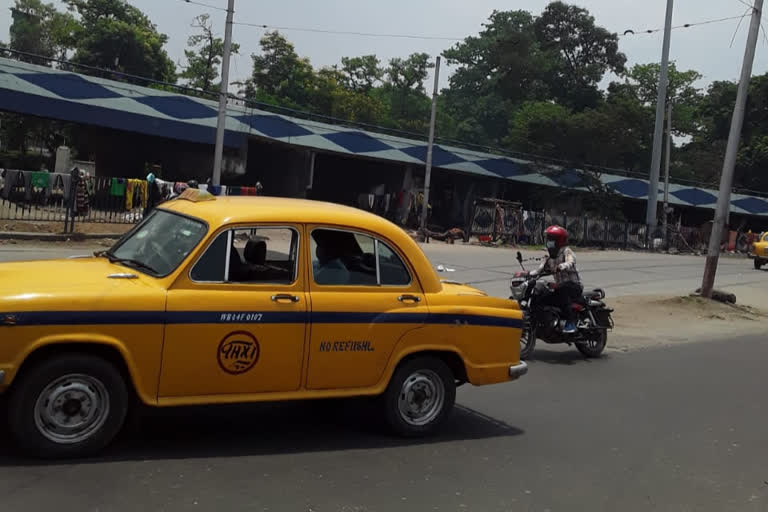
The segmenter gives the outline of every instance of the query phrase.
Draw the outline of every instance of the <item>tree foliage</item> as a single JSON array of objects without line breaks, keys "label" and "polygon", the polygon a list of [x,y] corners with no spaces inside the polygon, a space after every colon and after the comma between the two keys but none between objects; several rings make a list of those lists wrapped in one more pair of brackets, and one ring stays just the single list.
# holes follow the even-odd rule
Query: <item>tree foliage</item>
[{"label": "tree foliage", "polygon": [[[193,29],[198,29],[199,33],[189,37],[187,43],[188,49],[183,50],[188,64],[179,75],[181,79],[185,80],[190,87],[203,90],[212,90],[218,87],[219,70],[224,52],[224,43],[221,38],[216,37],[208,14],[203,14],[196,17],[191,25]],[[239,53],[239,46],[236,42],[231,44],[231,52],[235,54]]]},{"label": "tree foliage", "polygon": [[[437,111],[437,136],[560,160],[569,166],[601,167],[647,172],[650,161],[659,73],[658,63],[641,63],[628,67],[616,34],[598,25],[586,9],[555,0],[538,12],[511,10],[493,12],[479,31],[442,52],[451,70],[447,87],[441,91]],[[195,89],[216,89],[224,42],[215,34],[208,15],[197,16],[192,25],[197,31],[188,40],[184,64],[179,75],[165,49],[168,40],[143,12],[123,0],[63,0],[69,10],[62,11],[42,0],[15,0],[8,47],[42,57],[15,57],[31,62],[49,64],[54,58],[170,82],[179,79]],[[239,91],[249,100],[426,135],[430,116],[430,92],[427,87],[433,69],[433,56],[419,52],[383,61],[375,54],[341,56],[339,64],[316,69],[281,33],[268,31],[261,39],[259,51],[252,55],[252,70]],[[671,175],[716,185],[722,165],[737,88],[735,83],[721,80],[701,89],[702,76],[696,70],[681,70],[673,63],[669,67],[668,102],[673,105]],[[736,186],[768,192],[768,75],[752,79],[735,180]],[[30,141],[56,141],[56,135],[38,120],[23,120],[6,113],[2,126],[3,142],[26,152]],[[610,203],[597,188],[594,196]],[[606,88],[606,76],[614,77]]]},{"label": "tree foliage", "polygon": [[121,0],[65,0],[71,10],[78,14],[79,20],[74,36],[76,42],[75,53],[72,60],[77,63],[107,69],[169,82],[175,82],[177,69],[164,48],[168,39],[166,35],[158,32],[156,27],[141,10]]},{"label": "tree foliage", "polygon": [[[78,25],[72,15],[60,12],[53,5],[44,3],[40,0],[17,0],[11,10],[12,22],[9,30],[10,36],[10,42],[8,46],[12,49],[51,58],[65,58],[67,51],[75,45],[74,33]],[[47,60],[23,55],[18,59],[39,64],[46,64]]]}]

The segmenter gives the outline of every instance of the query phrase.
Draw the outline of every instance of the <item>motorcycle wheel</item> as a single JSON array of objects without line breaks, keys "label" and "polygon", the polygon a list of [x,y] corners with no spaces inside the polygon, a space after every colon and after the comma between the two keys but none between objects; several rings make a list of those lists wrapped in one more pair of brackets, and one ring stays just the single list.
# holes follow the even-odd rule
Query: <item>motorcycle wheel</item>
[{"label": "motorcycle wheel", "polygon": [[527,360],[532,356],[535,349],[536,339],[536,334],[535,329],[528,320],[525,324],[521,334],[520,343],[520,360]]},{"label": "motorcycle wheel", "polygon": [[576,347],[582,355],[588,358],[596,358],[600,357],[606,346],[607,342],[607,330],[603,329],[595,329],[590,332],[586,340],[587,341],[577,343]]}]

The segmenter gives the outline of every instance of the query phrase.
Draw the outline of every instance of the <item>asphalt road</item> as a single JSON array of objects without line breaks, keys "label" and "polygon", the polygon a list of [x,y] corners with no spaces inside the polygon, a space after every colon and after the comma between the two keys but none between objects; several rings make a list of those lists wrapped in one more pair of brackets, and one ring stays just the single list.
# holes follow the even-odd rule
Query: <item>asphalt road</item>
[{"label": "asphalt road", "polygon": [[[602,360],[586,361],[573,349],[539,350],[528,375],[518,382],[483,388],[461,387],[457,409],[441,435],[427,440],[402,440],[387,436],[366,402],[346,401],[148,411],[126,431],[102,459],[45,465],[15,458],[8,444],[0,446],[0,507],[9,510],[130,510],[425,511],[433,510],[464,511],[655,510],[768,511],[768,407],[766,401],[768,345],[764,336],[735,338],[625,353],[612,352]],[[585,279],[595,276],[612,292],[651,293],[653,288],[689,290],[704,260],[614,253],[597,253],[579,258]],[[446,277],[472,281],[493,293],[505,294],[509,252],[489,249],[453,251],[432,243],[427,250],[434,262],[464,267]],[[768,274],[748,270],[748,260],[726,260],[720,276],[734,283],[768,279]],[[43,249],[35,249],[34,256],[51,256]],[[1,248],[0,257],[17,257]]]},{"label": "asphalt road", "polygon": [[388,438],[363,403],[343,402],[177,410],[156,412],[122,437],[103,459],[68,464],[36,465],[0,454],[0,498],[4,510],[115,510],[430,511],[547,511],[571,510],[768,511],[768,439],[765,434],[768,412],[765,398],[768,345],[755,337],[612,355],[599,361],[586,362],[575,351],[541,352],[529,375],[519,382],[492,387],[460,389],[457,410],[441,435],[427,440],[410,441]]},{"label": "asphalt road", "polygon": [[[705,258],[695,256],[671,255],[621,251],[585,251],[575,248],[578,269],[585,287],[603,287],[610,296],[665,294],[670,295],[688,294],[701,286]],[[444,278],[471,283],[493,295],[509,296],[508,279],[520,269],[513,250],[472,246],[452,246],[441,243],[431,243],[422,247],[434,263],[455,270],[441,274]],[[738,294],[743,291],[765,290],[768,280],[768,266],[761,272],[754,270],[752,262],[743,256],[726,256],[720,258],[716,281],[716,287]],[[545,252],[528,252],[523,253],[524,258],[541,256]],[[536,268],[539,262],[532,261],[523,263],[528,270]]]},{"label": "asphalt road", "polygon": [[[652,254],[637,252],[602,251],[584,252],[577,248],[576,252],[579,271],[586,287],[597,286],[603,287],[610,296],[646,294],[688,294],[700,286],[704,263],[704,257],[673,255]],[[440,274],[444,278],[472,284],[495,296],[509,296],[508,279],[520,269],[513,250],[473,246],[449,245],[439,242],[423,245],[425,252],[436,266],[441,264],[454,271]],[[738,294],[744,290],[764,292],[768,279],[768,266],[761,272],[753,270],[751,261],[743,257],[724,256],[720,260],[716,286]],[[87,244],[64,244],[53,246],[46,244],[20,244],[14,245],[0,245],[0,261],[42,259],[87,254],[105,247]],[[544,251],[534,252],[527,251],[524,258],[541,256]],[[532,261],[525,264],[528,269],[535,268],[539,263]]]}]

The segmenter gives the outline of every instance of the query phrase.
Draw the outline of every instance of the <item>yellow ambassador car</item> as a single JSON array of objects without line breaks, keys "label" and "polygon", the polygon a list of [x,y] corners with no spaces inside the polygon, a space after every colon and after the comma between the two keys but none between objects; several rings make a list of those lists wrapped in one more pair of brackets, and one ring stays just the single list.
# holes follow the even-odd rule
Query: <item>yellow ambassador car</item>
[{"label": "yellow ambassador car", "polygon": [[768,264],[768,232],[762,234],[760,239],[753,244],[751,252],[749,255],[754,260],[754,268],[758,270],[764,265]]},{"label": "yellow ambassador car", "polygon": [[347,207],[317,202],[260,197],[216,197],[192,189],[178,199],[163,204],[107,251],[89,257],[55,261],[0,264],[0,393],[6,395],[10,431],[25,452],[42,457],[67,457],[91,454],[105,447],[121,429],[134,396],[151,407],[378,395],[387,421],[398,434],[413,436],[433,432],[452,409],[457,384],[485,385],[515,380],[527,372],[519,357],[522,316],[515,301],[491,297],[468,286],[442,282],[417,244],[400,228],[378,216]]}]

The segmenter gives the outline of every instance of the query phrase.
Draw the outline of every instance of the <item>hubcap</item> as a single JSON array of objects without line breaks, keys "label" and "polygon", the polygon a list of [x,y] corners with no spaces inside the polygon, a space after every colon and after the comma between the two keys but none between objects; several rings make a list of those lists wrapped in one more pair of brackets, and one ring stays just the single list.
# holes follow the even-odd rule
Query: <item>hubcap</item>
[{"label": "hubcap", "polygon": [[414,426],[422,426],[434,420],[441,412],[445,399],[445,387],[441,377],[431,370],[419,370],[407,378],[403,383],[399,397],[398,404],[400,415],[405,422]]},{"label": "hubcap", "polygon": [[80,374],[65,375],[53,381],[41,392],[36,402],[34,413],[35,424],[39,432],[50,441],[61,444],[71,444],[81,442],[88,439],[104,425],[109,414],[109,396],[103,383],[94,377]]}]

